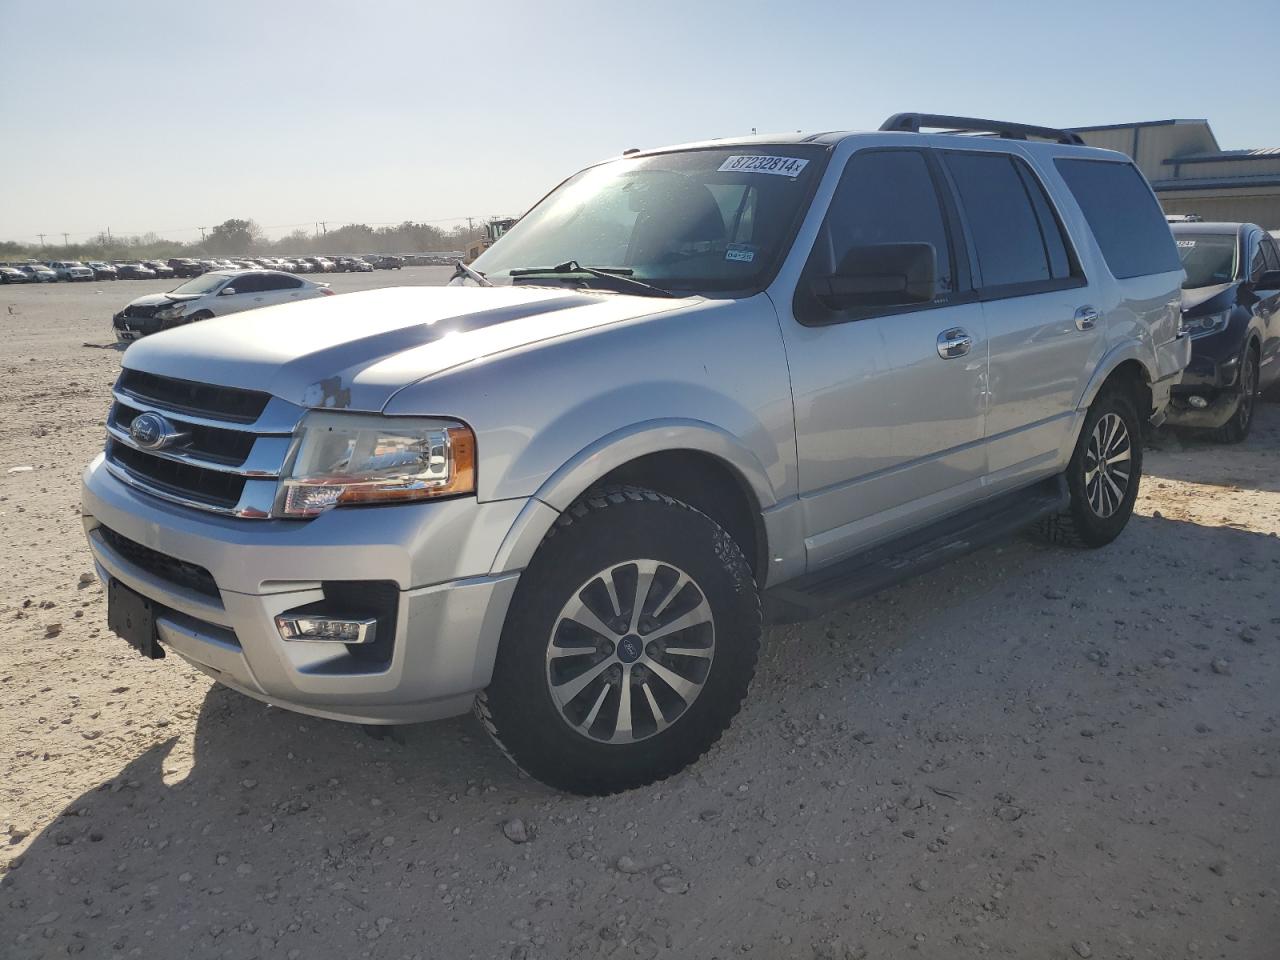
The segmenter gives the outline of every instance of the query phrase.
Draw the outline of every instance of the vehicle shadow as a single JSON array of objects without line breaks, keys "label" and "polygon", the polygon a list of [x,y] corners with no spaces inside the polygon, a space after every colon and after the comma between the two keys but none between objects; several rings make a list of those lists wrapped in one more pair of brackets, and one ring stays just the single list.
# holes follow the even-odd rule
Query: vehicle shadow
[{"label": "vehicle shadow", "polygon": [[[9,960],[68,955],[158,957],[535,956],[511,948],[535,917],[548,941],[536,956],[577,956],[575,935],[597,943],[625,895],[631,915],[663,915],[662,936],[690,946],[697,936],[768,940],[783,915],[789,936],[811,935],[819,916],[840,917],[845,890],[857,888],[863,909],[890,909],[895,892],[876,878],[918,871],[919,853],[866,802],[851,792],[871,783],[899,783],[939,746],[910,747],[885,715],[919,717],[956,739],[981,741],[1003,759],[998,781],[1046,824],[1104,822],[1090,802],[1045,775],[1047,757],[1079,753],[1078,722],[1048,731],[1035,713],[1008,714],[1005,693],[1034,686],[1041,703],[1088,701],[1091,711],[1122,710],[1130,695],[1107,675],[1090,688],[1086,675],[1047,667],[1066,650],[1091,646],[1102,620],[1129,609],[1123,597],[1109,601],[1119,571],[1161,555],[1163,562],[1143,572],[1143,589],[1178,590],[1187,604],[1241,602],[1273,580],[1280,540],[1240,530],[1136,515],[1121,541],[1101,552],[1056,549],[1025,538],[987,549],[816,621],[769,631],[755,690],[722,745],[690,771],[653,787],[598,800],[561,796],[518,774],[470,717],[398,729],[392,737],[373,740],[358,727],[282,712],[215,685],[206,692],[193,728],[155,744],[65,807],[0,883],[0,952]],[[783,866],[801,836],[858,837],[858,856],[825,863],[826,886],[782,886],[770,870],[742,873],[749,854]],[[1118,890],[1177,878],[1140,843],[1141,822],[1109,819],[1107,878]],[[1177,756],[1187,724],[1171,711],[1132,720],[1134,743],[1120,743],[1124,784],[1163,782],[1165,756],[1144,748],[1143,737],[1163,735]],[[611,866],[636,836],[674,839],[660,855],[696,879],[696,897],[671,897],[647,878]],[[1061,869],[1020,879],[1030,903],[1065,904],[1098,855],[1092,844],[1059,843],[1055,855]],[[1011,835],[977,805],[971,843],[1008,846],[1011,857],[1030,856],[1037,833]],[[1175,845],[1204,831],[1203,811],[1185,804],[1160,808],[1163,840]],[[1188,638],[1164,630],[1133,634],[1128,652],[1142,664]],[[805,814],[800,833],[757,830],[755,822],[832,796]],[[959,868],[934,874],[940,903],[968,894],[968,874]],[[946,780],[975,793],[990,770],[955,759]],[[826,769],[794,751],[795,721],[825,716],[801,732],[819,743]],[[940,833],[946,821],[932,805],[905,811],[924,836]],[[1196,706],[1209,728],[1227,727],[1239,700]],[[1244,857],[1236,857],[1234,882],[1244,889],[1267,884]],[[527,847],[503,830],[517,814],[537,821]],[[705,911],[707,903],[773,903],[778,911]],[[1057,625],[1051,637],[1007,614],[1017,602],[1026,618]],[[1049,936],[1039,913],[1009,937]],[[1259,749],[1221,735],[1226,757]],[[1194,909],[1175,937],[1208,918]],[[455,902],[473,917],[469,926],[456,925]],[[1064,586],[1057,600],[1046,600],[1045,583]],[[1250,777],[1222,774],[1223,790]],[[1255,842],[1228,834],[1214,843]],[[1067,602],[1078,593],[1093,609]]]},{"label": "vehicle shadow", "polygon": [[[393,842],[421,853],[429,836],[445,832],[441,819],[460,798],[488,796],[486,807],[548,798],[551,791],[519,774],[472,717],[387,729],[387,736],[373,737],[359,726],[313,718],[276,709],[215,685],[205,694],[192,736],[169,738],[145,750],[106,781],[72,801],[35,839],[0,883],[0,904],[21,905],[23,912],[0,911],[0,954],[8,960],[80,953],[93,957],[258,956],[263,936],[281,936],[275,890],[296,872],[331,872],[337,882],[344,858],[374,850],[394,856]],[[202,915],[199,947],[185,941],[184,919]],[[341,889],[332,896],[344,910],[361,899]],[[160,916],[174,919],[163,937],[149,927]],[[226,904],[234,904],[235,919],[218,920]]]},{"label": "vehicle shadow", "polygon": [[1180,431],[1163,427],[1151,440],[1143,471],[1149,476],[1192,483],[1275,492],[1280,491],[1280,466],[1275,462],[1280,455],[1280,403],[1259,403],[1249,437],[1242,444],[1225,444],[1214,440],[1210,434],[1194,431]]}]

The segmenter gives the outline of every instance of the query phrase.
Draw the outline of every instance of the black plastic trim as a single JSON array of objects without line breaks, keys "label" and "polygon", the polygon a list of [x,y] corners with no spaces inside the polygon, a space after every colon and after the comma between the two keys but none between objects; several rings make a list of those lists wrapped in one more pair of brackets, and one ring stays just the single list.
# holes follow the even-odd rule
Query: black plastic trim
[{"label": "black plastic trim", "polygon": [[946,132],[963,133],[967,132],[996,134],[1002,138],[1024,140],[1034,137],[1068,145],[1084,146],[1085,142],[1078,134],[1068,130],[1010,122],[967,117],[921,113],[899,113],[891,116],[879,127],[881,131],[919,133],[922,127],[937,128]]}]

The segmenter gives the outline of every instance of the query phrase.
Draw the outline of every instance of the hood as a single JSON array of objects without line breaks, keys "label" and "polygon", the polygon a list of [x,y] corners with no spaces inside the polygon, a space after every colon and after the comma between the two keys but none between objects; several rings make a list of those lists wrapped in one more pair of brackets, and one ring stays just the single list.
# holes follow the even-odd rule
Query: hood
[{"label": "hood", "polygon": [[189,325],[134,343],[123,356],[124,367],[182,379],[260,390],[267,384],[271,394],[302,406],[378,411],[403,387],[451,368],[525,346],[687,306],[696,300],[673,300],[613,294],[526,287],[449,287],[386,288],[270,307]]},{"label": "hood", "polygon": [[130,301],[129,306],[158,306],[185,300],[198,299],[202,294],[186,294],[158,293],[145,295]]},{"label": "hood", "polygon": [[1235,292],[1238,282],[1227,283],[1181,290],[1181,308],[1183,313],[1190,314],[1216,313],[1229,308],[1235,303]]}]

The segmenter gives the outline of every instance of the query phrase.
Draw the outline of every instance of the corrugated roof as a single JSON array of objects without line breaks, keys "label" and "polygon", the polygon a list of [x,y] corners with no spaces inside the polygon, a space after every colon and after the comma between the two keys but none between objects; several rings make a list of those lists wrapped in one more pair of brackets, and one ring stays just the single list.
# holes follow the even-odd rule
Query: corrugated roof
[{"label": "corrugated roof", "polygon": [[1142,121],[1136,122],[1089,126],[1080,126],[1067,128],[1074,132],[1092,132],[1173,125],[1180,124],[1201,124],[1208,125],[1207,119],[1168,119],[1166,120]]},{"label": "corrugated roof", "polygon": [[1232,177],[1221,176],[1188,178],[1174,178],[1152,181],[1151,186],[1156,192],[1253,187],[1273,187],[1280,186],[1280,170],[1273,174],[1267,174]]},{"label": "corrugated roof", "polygon": [[1280,147],[1266,147],[1264,148],[1249,148],[1219,151],[1211,151],[1187,154],[1169,158],[1163,161],[1166,165],[1188,163],[1203,163],[1270,158],[1280,158]]}]

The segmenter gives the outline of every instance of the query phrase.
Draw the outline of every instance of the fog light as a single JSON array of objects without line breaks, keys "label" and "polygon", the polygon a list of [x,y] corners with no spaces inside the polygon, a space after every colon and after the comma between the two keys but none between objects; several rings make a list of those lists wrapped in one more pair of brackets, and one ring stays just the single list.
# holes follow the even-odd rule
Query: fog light
[{"label": "fog light", "polygon": [[374,643],[376,633],[377,618],[350,619],[326,617],[312,614],[286,613],[276,617],[275,622],[282,638],[291,641],[328,642],[357,645]]},{"label": "fog light", "polygon": [[1196,409],[1204,409],[1208,406],[1208,402],[1204,397],[1197,395],[1191,395],[1188,400],[1189,404]]}]

